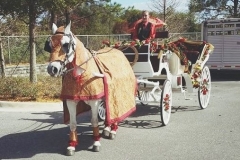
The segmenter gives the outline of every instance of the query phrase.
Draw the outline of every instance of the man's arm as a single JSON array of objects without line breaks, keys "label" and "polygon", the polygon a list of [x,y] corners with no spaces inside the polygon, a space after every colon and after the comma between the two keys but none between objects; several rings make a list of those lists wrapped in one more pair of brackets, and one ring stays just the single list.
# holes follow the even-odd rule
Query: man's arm
[{"label": "man's arm", "polygon": [[156,25],[152,24],[150,36],[151,39],[154,39],[155,38],[156,30],[155,26]]},{"label": "man's arm", "polygon": [[155,38],[156,30],[155,25],[151,23],[151,27],[150,31],[149,38],[146,39],[147,42],[151,42],[149,41]]},{"label": "man's arm", "polygon": [[134,41],[139,40],[138,37],[138,25],[136,25],[132,34],[133,34],[132,37],[132,38]]}]

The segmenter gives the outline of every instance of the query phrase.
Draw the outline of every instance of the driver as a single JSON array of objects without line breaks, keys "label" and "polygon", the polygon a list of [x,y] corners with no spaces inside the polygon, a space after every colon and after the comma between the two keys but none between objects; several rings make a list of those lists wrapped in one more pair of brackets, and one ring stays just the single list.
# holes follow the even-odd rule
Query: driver
[{"label": "driver", "polygon": [[142,21],[136,25],[134,30],[133,33],[133,39],[134,41],[138,41],[148,43],[151,42],[149,41],[155,38],[155,25],[153,23],[149,22],[149,12],[147,11],[143,11],[142,14]]}]

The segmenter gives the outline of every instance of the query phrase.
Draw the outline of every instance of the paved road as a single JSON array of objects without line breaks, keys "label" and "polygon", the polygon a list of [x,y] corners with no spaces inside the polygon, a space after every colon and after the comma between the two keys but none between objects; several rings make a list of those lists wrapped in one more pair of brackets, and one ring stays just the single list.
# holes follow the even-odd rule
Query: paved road
[{"label": "paved road", "polygon": [[154,104],[147,106],[137,105],[137,111],[133,115],[121,123],[117,137],[114,141],[102,139],[102,147],[101,152],[97,153],[89,151],[91,144],[91,129],[89,126],[90,114],[87,113],[78,118],[79,125],[78,129],[80,144],[77,148],[76,154],[72,157],[66,157],[64,154],[68,139],[69,128],[62,123],[61,104],[47,104],[41,108],[36,105],[27,104],[22,108],[17,107],[19,104],[9,108],[0,107],[0,159],[31,159],[36,160],[49,159],[58,160],[62,159],[101,160],[159,160],[236,160],[240,159],[240,105],[240,93],[239,89],[240,83],[240,73],[232,72],[227,73],[213,72],[212,94],[209,106],[203,111],[198,107],[197,94],[191,94],[192,100],[183,100],[183,94],[178,93],[174,93],[173,112],[168,126],[162,127],[161,124],[158,105]]}]

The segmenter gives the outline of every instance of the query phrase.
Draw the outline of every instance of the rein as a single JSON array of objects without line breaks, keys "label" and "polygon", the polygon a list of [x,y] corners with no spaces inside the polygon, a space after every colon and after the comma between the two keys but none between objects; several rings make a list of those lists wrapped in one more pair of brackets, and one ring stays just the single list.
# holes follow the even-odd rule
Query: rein
[{"label": "rein", "polygon": [[[86,63],[94,57],[96,55],[93,55],[90,57],[85,61],[76,67],[80,67]],[[77,66],[74,65],[74,67],[65,71],[64,74],[68,73],[70,71],[75,70],[73,69]],[[66,65],[67,64],[63,65],[66,66]],[[74,51],[74,53],[75,53],[75,52]],[[65,62],[66,62],[66,61],[65,60]]]},{"label": "rein", "polygon": [[[96,56],[96,55],[101,54],[107,53],[111,51],[112,50],[114,49],[112,48],[107,51],[103,52],[96,52],[87,48],[84,49],[87,50],[91,53],[92,56],[91,56],[85,61],[76,67],[80,67],[85,64],[90,60]],[[73,70],[75,70],[73,69],[77,66],[74,66],[74,67],[63,72],[65,73],[62,74],[65,74]],[[64,62],[63,67],[65,67],[67,63],[66,64],[64,63],[68,61],[66,57],[66,60]],[[73,51],[74,53],[76,52],[74,51]],[[85,53],[87,54],[86,51]]]}]

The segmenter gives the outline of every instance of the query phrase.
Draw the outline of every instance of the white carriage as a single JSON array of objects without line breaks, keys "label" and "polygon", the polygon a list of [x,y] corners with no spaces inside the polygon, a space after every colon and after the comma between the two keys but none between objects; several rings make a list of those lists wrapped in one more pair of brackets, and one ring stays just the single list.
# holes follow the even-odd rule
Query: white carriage
[{"label": "white carriage", "polygon": [[[212,45],[204,42],[198,41],[184,41],[181,40],[177,41],[168,43],[170,44],[179,45],[184,43],[186,48],[185,53],[186,58],[188,58],[188,65],[182,63],[179,57],[182,55],[175,53],[179,52],[170,47],[173,45],[164,45],[168,48],[162,48],[162,45],[157,45],[154,53],[151,53],[151,44],[147,44],[136,47],[125,47],[121,48],[121,49],[129,61],[132,65],[133,70],[137,79],[138,87],[138,93],[136,98],[136,102],[139,102],[146,106],[149,103],[159,103],[160,109],[161,120],[163,125],[167,125],[169,122],[171,113],[173,98],[173,90],[178,90],[184,94],[185,99],[187,99],[185,95],[186,92],[191,93],[197,90],[198,94],[198,99],[201,110],[202,109],[206,108],[208,105],[210,97],[211,85],[211,77],[209,69],[205,64],[208,60],[209,56],[213,49]],[[104,120],[105,116],[104,102],[103,101],[99,108],[99,118]],[[163,33],[165,34],[156,34],[157,38],[166,38],[166,33],[168,34],[168,32]],[[161,50],[165,50],[162,53]]]}]

